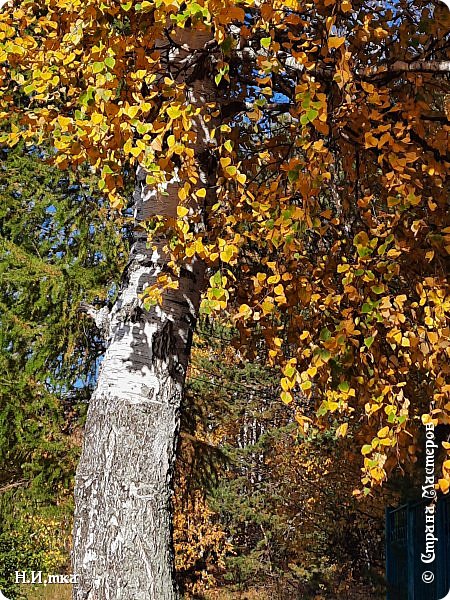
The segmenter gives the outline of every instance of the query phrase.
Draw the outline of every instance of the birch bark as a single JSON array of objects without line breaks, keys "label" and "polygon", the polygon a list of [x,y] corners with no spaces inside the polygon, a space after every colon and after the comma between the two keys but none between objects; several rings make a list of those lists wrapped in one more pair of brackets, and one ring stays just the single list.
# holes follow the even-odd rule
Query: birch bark
[{"label": "birch bark", "polygon": [[[156,250],[147,248],[146,233],[137,226],[128,265],[124,274],[120,292],[110,315],[109,338],[96,389],[89,404],[82,454],[76,473],[73,555],[73,572],[79,577],[73,593],[74,600],[176,600],[177,594],[174,578],[171,507],[172,478],[179,425],[179,412],[190,349],[192,333],[197,315],[205,267],[197,261],[181,269],[179,289],[166,292],[163,306],[148,311],[143,309],[138,299],[145,287],[153,283],[166,264],[165,239],[156,240]],[[145,171],[138,168],[134,200],[136,225],[155,214],[175,217],[180,183],[175,176],[162,193],[145,185]],[[196,106],[214,100],[215,91],[208,74],[194,71],[195,64],[184,76],[190,77],[186,93],[189,101]],[[204,34],[184,32],[178,41],[183,44],[167,58],[175,65],[188,58],[190,50],[204,47],[210,37]],[[197,129],[196,156],[201,158],[210,143],[207,126],[199,117],[193,128]],[[198,158],[199,187],[208,187],[214,176]]]}]

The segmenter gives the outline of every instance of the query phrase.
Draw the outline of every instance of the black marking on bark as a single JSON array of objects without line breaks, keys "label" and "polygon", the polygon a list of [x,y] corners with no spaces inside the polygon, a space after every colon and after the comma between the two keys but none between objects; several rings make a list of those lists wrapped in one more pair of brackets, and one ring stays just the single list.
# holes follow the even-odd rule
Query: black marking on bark
[{"label": "black marking on bark", "polygon": [[194,273],[192,269],[188,269],[185,267],[181,267],[180,270],[180,277],[185,278],[187,278],[195,282],[197,278],[195,273]]},{"label": "black marking on bark", "polygon": [[173,357],[174,348],[173,329],[172,321],[166,320],[159,331],[152,334],[152,363],[155,364],[158,360],[166,362]]}]

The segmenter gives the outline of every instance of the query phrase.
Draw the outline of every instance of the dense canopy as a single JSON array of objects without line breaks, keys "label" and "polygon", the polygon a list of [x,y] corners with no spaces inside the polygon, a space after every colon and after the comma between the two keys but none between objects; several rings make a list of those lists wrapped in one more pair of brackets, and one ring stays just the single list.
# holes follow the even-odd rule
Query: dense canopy
[{"label": "dense canopy", "polygon": [[[422,418],[448,424],[450,413],[450,346],[448,269],[450,248],[447,171],[450,163],[450,64],[449,13],[444,5],[415,0],[392,3],[341,0],[246,2],[211,1],[25,0],[4,8],[0,16],[0,111],[4,123],[1,143],[51,141],[59,167],[74,169],[87,161],[100,176],[100,189],[117,209],[125,204],[124,182],[138,163],[146,169],[148,184],[162,187],[175,176],[181,181],[177,215],[151,218],[147,224],[150,235],[165,236],[171,260],[158,286],[176,286],[179,266],[197,257],[206,262],[211,276],[201,308],[206,315],[221,311],[232,314],[241,334],[241,349],[250,356],[267,352],[269,362],[283,366],[281,398],[295,409],[302,431],[333,426],[338,436],[353,435],[364,455],[363,483],[366,489],[385,480],[398,463],[413,464]],[[203,135],[196,125],[198,113],[211,128],[207,160],[216,182],[207,189],[200,181],[195,137]],[[217,101],[193,106],[191,82],[200,79],[193,71],[215,81]],[[197,29],[197,46],[186,48],[183,30]],[[156,287],[146,292],[148,304],[161,298]],[[450,482],[447,462],[440,485],[445,492]],[[175,73],[170,57],[186,52]]]}]

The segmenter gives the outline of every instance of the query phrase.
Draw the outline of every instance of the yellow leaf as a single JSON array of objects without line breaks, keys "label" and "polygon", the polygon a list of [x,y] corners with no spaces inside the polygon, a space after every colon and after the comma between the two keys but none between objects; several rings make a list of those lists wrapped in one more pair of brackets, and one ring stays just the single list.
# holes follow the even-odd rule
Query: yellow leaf
[{"label": "yellow leaf", "polygon": [[180,107],[175,106],[171,106],[167,108],[167,113],[171,119],[175,119],[179,117],[182,113],[180,109]]},{"label": "yellow leaf", "polygon": [[339,48],[345,41],[345,37],[332,37],[328,38],[328,48],[332,49],[333,48]]},{"label": "yellow leaf", "polygon": [[432,423],[435,425],[437,425],[437,419],[432,419],[432,417],[428,414],[423,414],[421,418],[423,424],[425,425],[431,423]]},{"label": "yellow leaf", "polygon": [[132,141],[130,137],[125,143],[123,147],[123,150],[125,154],[129,154],[131,151],[132,145]]},{"label": "yellow leaf", "polygon": [[400,343],[402,339],[402,335],[400,331],[397,330],[394,334],[393,332],[393,339],[398,343]]},{"label": "yellow leaf", "polygon": [[386,438],[389,433],[389,428],[390,427],[386,426],[385,427],[379,430],[377,436],[380,438]]},{"label": "yellow leaf", "polygon": [[362,81],[361,84],[362,89],[368,93],[373,93],[375,89],[375,88],[372,84]]},{"label": "yellow leaf", "polygon": [[293,401],[293,397],[291,393],[287,391],[282,391],[281,394],[281,399],[284,403],[288,404],[292,402]]},{"label": "yellow leaf", "polygon": [[345,437],[347,433],[348,427],[348,423],[343,423],[337,428],[336,432],[336,436],[339,437]]},{"label": "yellow leaf", "polygon": [[365,148],[376,147],[378,143],[378,141],[370,132],[366,132],[368,133],[365,133]]},{"label": "yellow leaf", "polygon": [[280,295],[284,294],[284,289],[283,285],[279,284],[274,288],[274,290],[275,294]]},{"label": "yellow leaf", "polygon": [[391,440],[387,438],[384,438],[380,440],[380,445],[385,446],[390,446],[391,444]]},{"label": "yellow leaf", "polygon": [[373,479],[375,479],[377,481],[382,481],[384,478],[385,474],[384,470],[379,467],[375,467],[371,469],[370,468],[370,473]]},{"label": "yellow leaf", "polygon": [[205,188],[201,188],[196,191],[196,195],[201,198],[204,198],[206,195],[206,190]]},{"label": "yellow leaf", "polygon": [[239,313],[242,314],[247,314],[251,313],[251,309],[249,305],[246,304],[242,304],[239,308]]},{"label": "yellow leaf", "polygon": [[270,302],[266,300],[262,303],[261,307],[264,315],[272,313],[275,309],[273,302]]},{"label": "yellow leaf", "polygon": [[236,246],[230,245],[226,245],[224,249],[220,252],[220,259],[224,262],[229,263],[233,257],[237,254],[237,250]]},{"label": "yellow leaf", "polygon": [[187,207],[183,206],[177,206],[177,215],[181,218],[187,215],[189,211]]},{"label": "yellow leaf", "polygon": [[139,111],[139,106],[133,105],[124,110],[124,113],[132,119],[134,118]]},{"label": "yellow leaf", "polygon": [[303,434],[306,434],[309,428],[311,421],[309,418],[299,413],[295,414],[295,419],[298,423]]},{"label": "yellow leaf", "polygon": [[294,382],[285,377],[280,380],[281,386],[284,391],[288,391],[294,386]]},{"label": "yellow leaf", "polygon": [[91,117],[91,121],[94,125],[98,124],[103,121],[103,115],[99,113],[95,112],[94,112]]},{"label": "yellow leaf", "polygon": [[66,56],[63,61],[63,64],[66,65],[70,64],[76,57],[75,53],[72,52]]},{"label": "yellow leaf", "polygon": [[137,157],[141,154],[142,150],[138,147],[132,147],[130,153],[135,157]]},{"label": "yellow leaf", "polygon": [[439,487],[441,491],[445,494],[448,492],[450,485],[449,481],[446,479],[439,479],[438,482]]},{"label": "yellow leaf", "polygon": [[339,273],[343,273],[348,271],[351,265],[343,263],[345,264],[339,264],[337,268],[337,272]]}]

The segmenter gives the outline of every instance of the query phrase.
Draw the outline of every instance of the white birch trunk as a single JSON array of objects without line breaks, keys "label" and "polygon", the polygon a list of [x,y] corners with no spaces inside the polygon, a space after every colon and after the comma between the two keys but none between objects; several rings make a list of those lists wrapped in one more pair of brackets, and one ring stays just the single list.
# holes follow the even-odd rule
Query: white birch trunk
[{"label": "white birch trunk", "polygon": [[[157,252],[146,248],[146,233],[140,233],[138,228],[122,283],[121,291],[110,315],[109,341],[96,388],[89,406],[82,454],[76,473],[73,572],[79,576],[73,595],[74,600],[176,600],[177,594],[174,579],[171,506],[172,478],[179,423],[179,412],[189,355],[192,332],[198,309],[204,269],[198,262],[180,271],[179,288],[166,293],[163,307],[145,311],[137,300],[144,288],[153,282],[165,264],[166,258],[163,253],[164,239],[157,242]],[[168,196],[146,187],[144,171],[138,169],[134,219],[138,222],[154,214],[176,215],[178,184],[175,178],[167,188]],[[195,104],[211,101],[215,92],[207,77],[190,82],[190,101]],[[195,128],[199,131],[196,147],[197,156],[202,155],[209,141],[204,123],[198,121]],[[196,32],[195,40],[183,39],[189,47],[202,47],[208,39]],[[213,174],[203,171],[199,187],[207,186]],[[179,50],[170,60],[183,60],[187,53]]]}]

